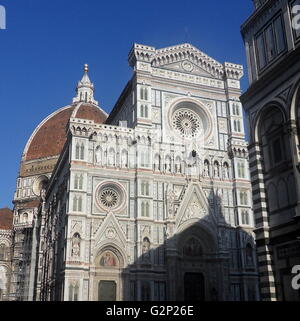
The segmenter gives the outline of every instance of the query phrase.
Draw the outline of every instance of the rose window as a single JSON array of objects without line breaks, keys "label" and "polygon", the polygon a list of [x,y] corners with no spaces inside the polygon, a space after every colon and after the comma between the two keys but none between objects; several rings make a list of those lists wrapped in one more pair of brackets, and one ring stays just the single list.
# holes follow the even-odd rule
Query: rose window
[{"label": "rose window", "polygon": [[172,120],[173,128],[182,136],[186,138],[192,138],[196,137],[199,133],[201,129],[201,121],[199,116],[191,110],[185,109],[178,109],[173,115]]},{"label": "rose window", "polygon": [[104,188],[100,193],[100,201],[104,207],[108,208],[112,208],[116,207],[119,203],[120,197],[119,193],[114,189],[112,188]]},{"label": "rose window", "polygon": [[108,181],[110,182],[104,182],[97,187],[96,192],[96,202],[99,207],[103,210],[107,212],[108,211],[120,211],[124,208],[125,204],[126,197],[126,193],[122,185],[116,182]]}]

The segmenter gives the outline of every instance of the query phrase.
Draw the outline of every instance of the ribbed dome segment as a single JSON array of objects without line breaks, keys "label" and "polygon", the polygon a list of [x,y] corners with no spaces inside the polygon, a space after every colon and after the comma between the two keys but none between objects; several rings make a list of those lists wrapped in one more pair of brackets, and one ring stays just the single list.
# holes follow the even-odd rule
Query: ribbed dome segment
[{"label": "ribbed dome segment", "polygon": [[60,109],[52,114],[43,121],[40,124],[36,129],[28,142],[24,152],[24,160],[26,161],[43,158],[54,156],[58,156],[61,152],[66,140],[66,131],[69,120],[72,117],[80,118],[90,120],[92,120],[97,123],[104,123],[107,118],[107,114],[103,110],[96,106],[91,104],[79,104],[70,106]]}]

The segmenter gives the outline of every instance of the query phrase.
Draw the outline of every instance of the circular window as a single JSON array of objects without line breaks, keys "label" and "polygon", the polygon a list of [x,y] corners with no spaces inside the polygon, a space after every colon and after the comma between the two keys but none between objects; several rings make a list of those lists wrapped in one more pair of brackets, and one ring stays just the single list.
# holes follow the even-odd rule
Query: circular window
[{"label": "circular window", "polygon": [[171,105],[169,109],[167,117],[168,117],[169,127],[177,137],[183,138],[187,140],[193,140],[198,138],[203,135],[203,139],[208,139],[212,132],[212,119],[211,114],[204,104],[191,98],[186,98],[176,99]]},{"label": "circular window", "polygon": [[101,184],[97,189],[96,196],[96,200],[98,204],[102,209],[107,210],[115,210],[119,209],[124,205],[125,197],[125,193],[124,189],[121,185],[114,182],[108,182]]},{"label": "circular window", "polygon": [[173,114],[172,119],[173,128],[182,136],[186,138],[193,138],[197,136],[201,130],[202,126],[201,125],[201,120],[199,116],[191,110],[187,109],[179,109]]},{"label": "circular window", "polygon": [[120,196],[118,192],[113,188],[108,188],[110,187],[103,189],[100,194],[100,200],[102,204],[103,205],[108,208],[113,208],[117,206],[119,202],[120,198]]}]

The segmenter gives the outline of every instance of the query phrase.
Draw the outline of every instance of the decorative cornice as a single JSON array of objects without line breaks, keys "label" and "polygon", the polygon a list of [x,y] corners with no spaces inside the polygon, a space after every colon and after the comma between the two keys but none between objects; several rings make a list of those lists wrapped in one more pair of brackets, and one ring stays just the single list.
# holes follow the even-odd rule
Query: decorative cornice
[{"label": "decorative cornice", "polygon": [[128,60],[131,67],[134,67],[138,61],[150,64],[153,67],[161,67],[176,62],[188,60],[214,77],[220,79],[226,78],[235,79],[240,79],[243,75],[243,66],[225,62],[224,65],[209,56],[190,44],[186,43],[179,45],[158,49],[156,48],[138,44],[135,43],[129,54]]}]

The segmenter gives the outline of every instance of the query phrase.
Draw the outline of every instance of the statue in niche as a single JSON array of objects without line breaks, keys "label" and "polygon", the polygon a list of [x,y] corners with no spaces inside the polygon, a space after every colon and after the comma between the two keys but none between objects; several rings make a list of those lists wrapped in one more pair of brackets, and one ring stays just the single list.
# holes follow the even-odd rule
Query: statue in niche
[{"label": "statue in niche", "polygon": [[169,218],[173,218],[174,216],[174,210],[173,205],[176,197],[175,193],[172,188],[172,185],[170,184],[169,183],[167,189],[166,193],[166,197],[168,216]]},{"label": "statue in niche", "polygon": [[142,247],[142,258],[144,262],[149,262],[150,260],[150,245],[151,245],[150,241],[146,236],[143,240]]},{"label": "statue in niche", "polygon": [[229,167],[227,163],[224,163],[223,168],[223,175],[225,179],[229,179]]},{"label": "statue in niche", "polygon": [[160,170],[160,162],[159,157],[157,154],[154,159],[154,170]]},{"label": "statue in niche", "polygon": [[77,233],[75,233],[72,239],[72,256],[77,258],[80,257],[80,241],[81,243],[80,235]]},{"label": "statue in niche", "polygon": [[218,178],[219,176],[219,166],[218,162],[215,162],[214,165],[214,177]]},{"label": "statue in niche", "polygon": [[205,161],[204,164],[204,176],[207,177],[209,176],[209,165],[208,161]]},{"label": "statue in niche", "polygon": [[41,198],[43,202],[45,201],[46,197],[46,190],[47,189],[43,188],[41,190]]},{"label": "statue in niche", "polygon": [[101,164],[102,160],[102,153],[100,148],[97,148],[96,151],[96,163]]},{"label": "statue in niche", "polygon": [[117,265],[116,260],[114,256],[111,252],[105,252],[102,256],[100,260],[100,265],[106,267],[115,267]]},{"label": "statue in niche", "polygon": [[128,156],[127,158],[127,152],[122,152],[121,161],[122,167],[125,168],[127,167],[127,160]]}]

